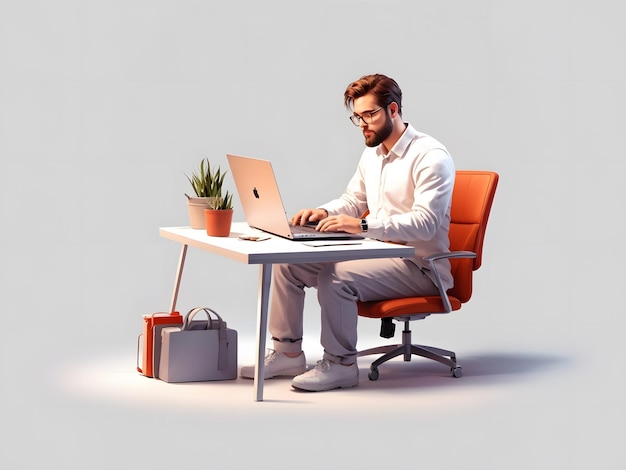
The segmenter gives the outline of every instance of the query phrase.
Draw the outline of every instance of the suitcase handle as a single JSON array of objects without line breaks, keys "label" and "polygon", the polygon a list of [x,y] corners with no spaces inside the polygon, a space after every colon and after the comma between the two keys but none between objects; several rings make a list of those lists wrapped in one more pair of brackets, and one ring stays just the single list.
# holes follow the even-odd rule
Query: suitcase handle
[{"label": "suitcase handle", "polygon": [[137,355],[136,368],[139,373],[143,374],[143,370],[140,366],[140,362],[141,344],[141,340],[143,336],[143,334],[139,334],[138,336],[137,345]]}]

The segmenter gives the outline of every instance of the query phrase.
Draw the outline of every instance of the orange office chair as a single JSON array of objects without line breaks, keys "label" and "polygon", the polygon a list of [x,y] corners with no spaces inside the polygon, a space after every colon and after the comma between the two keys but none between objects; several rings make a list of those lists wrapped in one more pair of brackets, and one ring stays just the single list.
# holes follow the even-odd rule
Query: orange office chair
[{"label": "orange office chair", "polygon": [[[392,338],[395,327],[393,321],[404,322],[404,329],[402,333],[402,344],[383,346],[360,351],[357,356],[364,356],[374,354],[384,354],[371,364],[368,376],[370,380],[377,380],[379,376],[378,367],[385,362],[397,356],[404,355],[404,361],[410,361],[413,355],[428,358],[449,366],[452,377],[462,377],[462,368],[456,363],[456,356],[454,352],[433,347],[412,344],[410,325],[410,321],[423,319],[432,314],[445,314],[459,309],[471,298],[473,272],[481,266],[483,242],[488,219],[499,177],[496,172],[484,171],[458,170],[456,174],[452,198],[450,232],[450,253],[434,254],[425,258],[429,263],[438,283],[439,295],[402,298],[365,302],[358,302],[358,315],[364,317],[381,319],[381,337]],[[455,285],[446,292],[441,284],[440,277],[435,267],[434,260],[449,258]]]}]

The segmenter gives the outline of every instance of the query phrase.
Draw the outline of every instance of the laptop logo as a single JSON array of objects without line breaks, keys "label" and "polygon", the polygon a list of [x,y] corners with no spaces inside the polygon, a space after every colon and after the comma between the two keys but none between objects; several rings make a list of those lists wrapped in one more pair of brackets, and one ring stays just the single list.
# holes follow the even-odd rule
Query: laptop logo
[{"label": "laptop logo", "polygon": [[260,198],[259,193],[256,187],[253,188],[253,193],[256,199],[259,199]]}]

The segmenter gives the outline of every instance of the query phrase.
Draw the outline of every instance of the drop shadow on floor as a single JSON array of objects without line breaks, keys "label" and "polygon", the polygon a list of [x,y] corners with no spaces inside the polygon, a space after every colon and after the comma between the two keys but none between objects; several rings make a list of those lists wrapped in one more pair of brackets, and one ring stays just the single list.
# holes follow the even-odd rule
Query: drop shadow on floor
[{"label": "drop shadow on floor", "polygon": [[379,356],[366,356],[359,359],[361,385],[365,382],[367,386],[362,388],[380,391],[386,389],[407,389],[411,388],[463,386],[481,386],[502,381],[511,381],[520,380],[524,377],[543,373],[547,371],[565,367],[573,361],[569,357],[543,354],[513,353],[486,353],[470,355],[458,359],[458,363],[462,368],[464,375],[460,378],[453,378],[448,367],[437,362],[419,357],[413,356],[407,363],[400,358],[395,358],[379,366],[379,377],[376,381],[368,380],[369,365]]}]

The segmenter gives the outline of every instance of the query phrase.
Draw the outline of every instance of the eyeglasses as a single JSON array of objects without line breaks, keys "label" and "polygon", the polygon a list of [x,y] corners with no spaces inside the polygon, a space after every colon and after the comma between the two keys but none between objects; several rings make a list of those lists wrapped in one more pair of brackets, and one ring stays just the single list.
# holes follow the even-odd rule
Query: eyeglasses
[{"label": "eyeglasses", "polygon": [[363,115],[354,114],[348,117],[354,125],[359,127],[361,119],[365,124],[372,124],[373,119],[375,114],[385,108],[381,107],[375,110],[364,112]]}]

